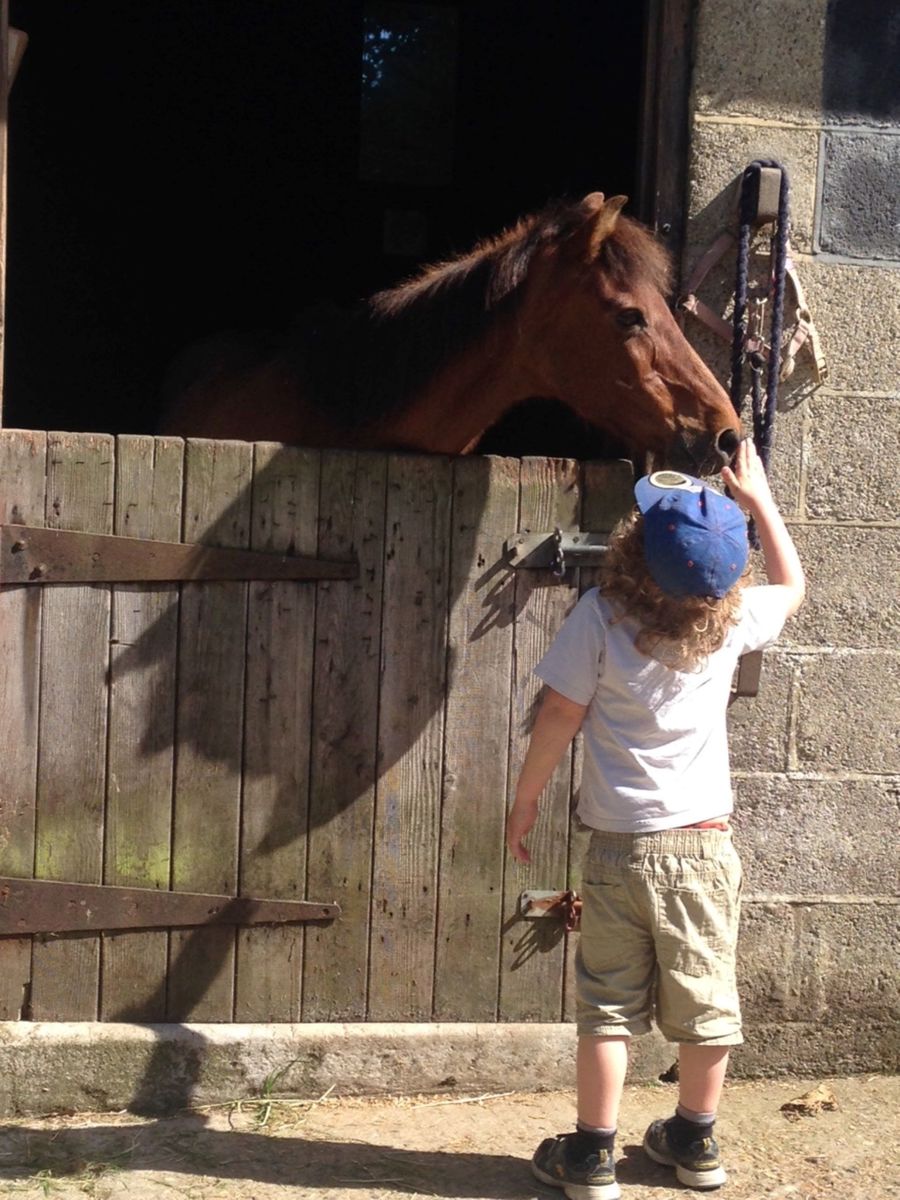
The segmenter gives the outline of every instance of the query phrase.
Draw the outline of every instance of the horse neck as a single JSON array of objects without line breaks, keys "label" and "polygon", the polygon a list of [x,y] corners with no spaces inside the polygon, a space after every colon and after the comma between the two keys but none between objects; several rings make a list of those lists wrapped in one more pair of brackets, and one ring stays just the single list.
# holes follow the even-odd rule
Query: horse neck
[{"label": "horse neck", "polygon": [[380,430],[380,440],[386,445],[415,447],[431,453],[458,454],[471,451],[484,432],[514,406],[535,393],[521,354],[521,337],[512,318],[497,323],[487,335],[442,369],[408,406],[387,420]]}]

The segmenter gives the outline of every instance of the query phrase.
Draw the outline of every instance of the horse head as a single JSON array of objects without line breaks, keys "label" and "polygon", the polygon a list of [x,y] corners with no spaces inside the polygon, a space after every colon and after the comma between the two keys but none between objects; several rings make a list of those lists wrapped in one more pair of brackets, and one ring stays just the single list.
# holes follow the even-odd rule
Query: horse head
[{"label": "horse head", "polygon": [[668,305],[669,261],[666,252],[643,226],[620,214],[627,197],[592,193],[567,213],[564,220],[545,228],[541,246],[533,258],[519,323],[534,379],[535,393],[560,399],[589,423],[607,430],[635,450],[654,452],[670,465],[699,474],[714,473],[731,460],[740,439],[739,425],[729,397],[685,338]]}]

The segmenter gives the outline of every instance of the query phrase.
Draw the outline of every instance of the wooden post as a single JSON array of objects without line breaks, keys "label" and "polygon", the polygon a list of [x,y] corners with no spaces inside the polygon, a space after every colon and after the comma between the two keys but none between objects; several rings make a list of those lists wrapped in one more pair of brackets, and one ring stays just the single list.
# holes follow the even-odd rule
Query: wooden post
[{"label": "wooden post", "polygon": [[639,217],[657,231],[677,262],[682,248],[685,229],[689,142],[689,97],[693,51],[694,0],[649,0],[646,17],[644,58],[645,70],[642,96],[638,174]]}]

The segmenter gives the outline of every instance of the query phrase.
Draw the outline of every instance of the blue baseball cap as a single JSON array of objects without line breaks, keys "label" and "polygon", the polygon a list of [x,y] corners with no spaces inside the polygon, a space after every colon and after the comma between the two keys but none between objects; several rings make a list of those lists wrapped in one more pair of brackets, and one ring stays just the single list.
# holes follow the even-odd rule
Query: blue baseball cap
[{"label": "blue baseball cap", "polygon": [[743,573],[749,554],[746,519],[738,505],[700,479],[676,471],[662,470],[640,479],[634,489],[638,507],[644,518],[644,549],[649,573],[662,591],[674,595],[697,595],[721,598],[731,589]]}]

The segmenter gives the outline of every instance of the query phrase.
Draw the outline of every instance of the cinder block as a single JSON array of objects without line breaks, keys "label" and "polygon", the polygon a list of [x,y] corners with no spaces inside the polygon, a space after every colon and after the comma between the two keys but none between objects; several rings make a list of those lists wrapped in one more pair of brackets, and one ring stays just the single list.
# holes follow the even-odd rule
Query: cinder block
[{"label": "cinder block", "polygon": [[792,526],[792,533],[807,576],[807,595],[804,605],[787,626],[790,644],[798,645],[864,649],[897,647],[900,643],[900,600],[897,587],[897,548],[899,529],[833,525]]},{"label": "cinder block", "polygon": [[900,727],[897,720],[900,655],[895,651],[846,651],[805,656],[801,663],[801,684],[798,697],[797,755],[799,769],[836,772],[841,770],[887,774],[900,774]]},{"label": "cinder block", "polygon": [[849,392],[874,391],[896,395],[898,384],[897,345],[900,340],[900,269],[805,260],[800,263],[800,270],[813,319],[820,333],[829,371],[827,383],[830,389]]},{"label": "cinder block", "polygon": [[[856,1022],[850,1013],[842,1024],[824,1026],[816,1021],[760,1022],[751,1015],[744,1020],[745,1043],[736,1049],[729,1061],[728,1075],[732,1078],[770,1078],[781,1075],[817,1078],[879,1072],[896,1072],[900,1064],[900,1025],[896,1020],[882,1023]],[[785,1092],[784,1099],[792,1098],[796,1091]]]},{"label": "cinder block", "polygon": [[897,87],[897,6],[887,0],[829,0],[826,29],[826,41],[823,77],[823,110],[828,124],[848,123],[860,125],[900,124],[900,94]]},{"label": "cinder block", "polygon": [[885,470],[886,461],[895,454],[900,441],[900,392],[896,399],[862,397],[850,394],[840,396],[819,393],[810,402],[811,417],[808,438],[808,474],[806,490],[806,514],[813,519],[887,521],[900,520],[897,485],[892,473]]},{"label": "cinder block", "polygon": [[817,1021],[824,1026],[845,1024],[851,1012],[855,1023],[886,1025],[897,1019],[900,1002],[896,964],[899,906],[893,902],[849,902],[839,903],[803,904],[790,903],[746,904],[743,909],[739,955],[739,986],[746,1020],[757,1023]]},{"label": "cinder block", "polygon": [[784,772],[788,765],[788,745],[790,694],[792,673],[792,659],[776,649],[765,652],[758,696],[734,698],[728,709],[728,725],[731,766],[734,771]]},{"label": "cinder block", "polygon": [[705,113],[763,116],[784,121],[815,122],[820,118],[826,0],[762,0],[750,5],[741,0],[701,0],[698,16],[695,68],[696,108]]},{"label": "cinder block", "polygon": [[734,824],[745,873],[745,895],[776,894],[806,895],[823,894],[883,895],[900,894],[900,866],[894,842],[884,831],[897,829],[900,816],[900,783],[881,779],[835,779],[813,780],[781,776],[746,776],[735,779],[736,805]]},{"label": "cinder block", "polygon": [[805,416],[808,400],[802,395],[792,397],[793,403],[787,404],[788,385],[780,384],[779,399],[773,431],[771,452],[769,464],[769,480],[772,492],[783,516],[788,519],[801,516],[801,478],[804,458]]},{"label": "cinder block", "polygon": [[785,166],[790,183],[791,242],[796,249],[812,251],[819,139],[816,131],[753,125],[739,125],[705,121],[701,118],[695,120],[692,134],[690,180],[690,237],[692,243],[710,244],[722,229],[735,229],[741,175],[747,164],[758,159],[779,161]]},{"label": "cinder block", "polygon": [[859,258],[900,261],[900,228],[898,224],[897,195],[900,178],[900,132],[850,131],[829,131],[822,135],[822,154],[823,162],[818,245],[822,251]]}]

